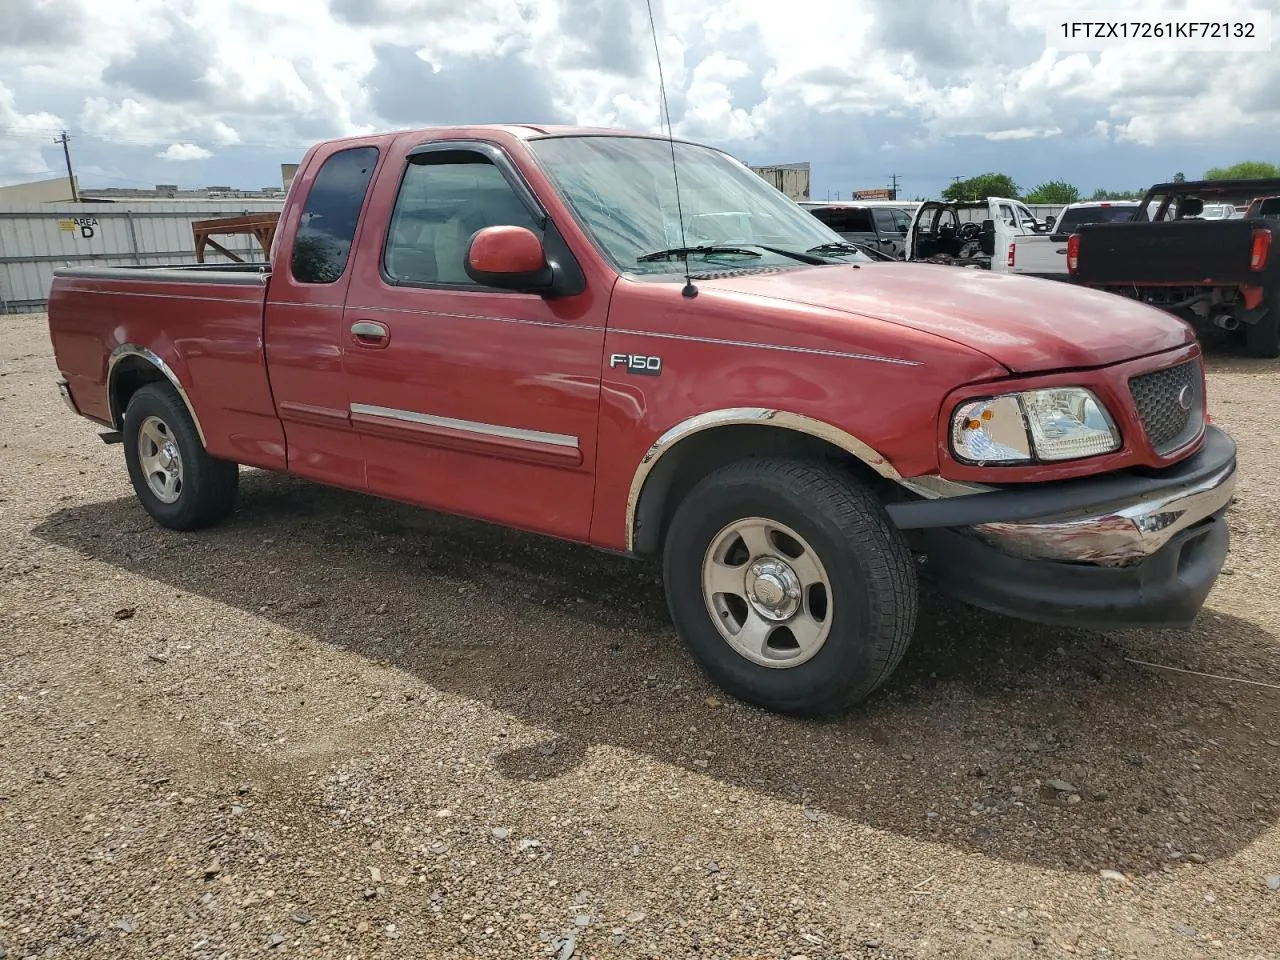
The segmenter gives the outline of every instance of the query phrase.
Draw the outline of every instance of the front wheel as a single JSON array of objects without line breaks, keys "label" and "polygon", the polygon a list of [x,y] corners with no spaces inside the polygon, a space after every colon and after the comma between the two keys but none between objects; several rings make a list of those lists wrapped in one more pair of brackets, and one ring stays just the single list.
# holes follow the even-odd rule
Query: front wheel
[{"label": "front wheel", "polygon": [[177,392],[167,383],[154,383],[141,387],[130,399],[124,416],[123,439],[127,469],[136,494],[144,509],[161,525],[170,529],[187,531],[215,525],[232,512],[238,489],[238,464],[209,456],[204,448],[189,412]]},{"label": "front wheel", "polygon": [[873,496],[853,478],[831,464],[753,458],[724,467],[700,481],[677,507],[664,546],[664,579],[669,608],[677,630],[709,675],[728,692],[758,706],[783,713],[818,714],[841,711],[866,698],[892,674],[909,644],[917,617],[918,587],[910,551]]}]

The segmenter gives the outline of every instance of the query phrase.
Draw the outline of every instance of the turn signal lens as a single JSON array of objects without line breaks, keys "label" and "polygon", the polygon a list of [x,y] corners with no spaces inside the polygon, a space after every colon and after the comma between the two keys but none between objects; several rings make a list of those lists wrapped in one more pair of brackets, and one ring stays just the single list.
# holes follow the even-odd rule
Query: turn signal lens
[{"label": "turn signal lens", "polygon": [[1018,396],[1011,394],[963,404],[954,411],[952,419],[951,444],[956,458],[969,463],[1004,463],[1031,462],[1032,454],[1027,429]]}]

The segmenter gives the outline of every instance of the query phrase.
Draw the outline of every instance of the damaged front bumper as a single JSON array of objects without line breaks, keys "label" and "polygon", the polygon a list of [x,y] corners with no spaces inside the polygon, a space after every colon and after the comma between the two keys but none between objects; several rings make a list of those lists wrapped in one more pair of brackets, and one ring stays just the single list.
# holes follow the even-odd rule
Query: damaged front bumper
[{"label": "damaged front bumper", "polygon": [[[944,486],[934,487],[932,498],[888,505],[886,510],[900,529],[917,531],[933,577],[945,591],[978,606],[1043,623],[1110,628],[1133,626],[1187,627],[1193,622],[1225,562],[1229,537],[1224,517],[1237,483],[1236,446],[1226,433],[1209,426],[1202,450],[1186,461],[1158,473],[1131,472],[1045,485],[1011,485],[955,496]],[[907,480],[906,485],[920,492],[928,490]]]}]

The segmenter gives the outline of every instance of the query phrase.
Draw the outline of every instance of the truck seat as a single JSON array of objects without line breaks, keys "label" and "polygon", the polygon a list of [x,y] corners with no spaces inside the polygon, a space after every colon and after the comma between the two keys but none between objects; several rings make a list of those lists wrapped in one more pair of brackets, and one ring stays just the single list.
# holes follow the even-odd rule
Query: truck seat
[{"label": "truck seat", "polygon": [[398,279],[420,282],[434,282],[438,279],[435,247],[430,234],[441,228],[414,216],[397,216],[391,227],[391,241],[388,245],[385,267],[390,275]]}]

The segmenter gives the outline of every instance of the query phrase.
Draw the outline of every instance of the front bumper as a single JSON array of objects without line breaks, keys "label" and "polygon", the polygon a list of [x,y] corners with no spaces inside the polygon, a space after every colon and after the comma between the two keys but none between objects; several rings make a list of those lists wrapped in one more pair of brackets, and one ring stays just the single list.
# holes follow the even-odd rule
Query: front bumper
[{"label": "front bumper", "polygon": [[1161,473],[1128,473],[1041,486],[1005,487],[982,493],[889,505],[888,512],[899,528],[918,530],[934,578],[942,589],[978,606],[1042,623],[1112,628],[1130,626],[1190,626],[1225,562],[1229,537],[1224,517],[1237,484],[1235,443],[1224,432],[1210,426],[1200,453]]}]

